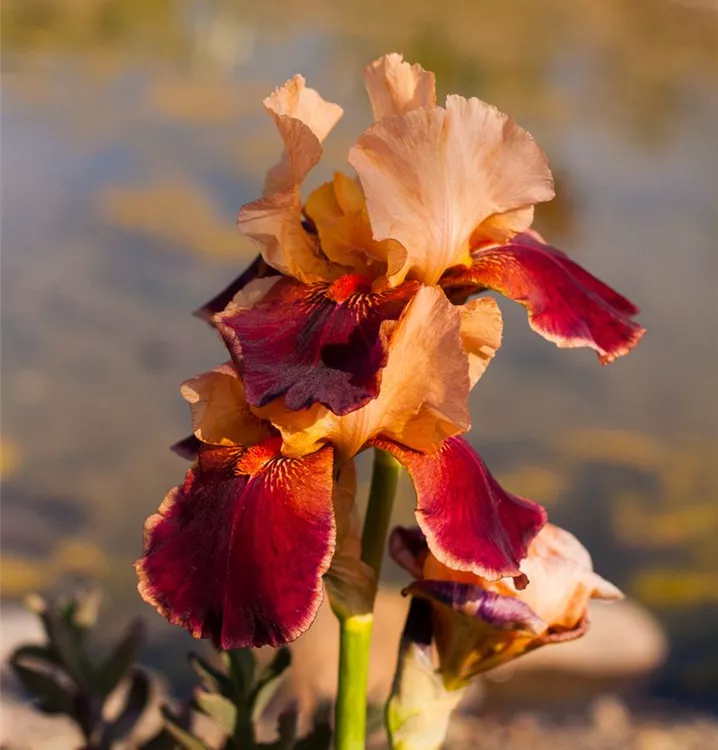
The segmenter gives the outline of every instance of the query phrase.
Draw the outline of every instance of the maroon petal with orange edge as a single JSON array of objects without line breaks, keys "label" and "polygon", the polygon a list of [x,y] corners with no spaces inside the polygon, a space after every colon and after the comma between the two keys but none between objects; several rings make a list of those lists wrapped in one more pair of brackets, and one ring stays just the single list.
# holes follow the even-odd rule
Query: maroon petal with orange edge
[{"label": "maroon petal with orange edge", "polygon": [[453,290],[459,295],[488,289],[497,291],[527,308],[531,328],[561,348],[589,347],[595,349],[602,364],[607,364],[627,353],[638,343],[645,331],[633,318],[639,311],[636,306],[574,262],[560,251],[539,241],[529,233],[522,233],[507,244],[473,253],[473,265],[468,268],[455,268],[448,271],[439,283],[451,297]]},{"label": "maroon petal with orange edge", "polygon": [[373,293],[369,279],[354,275],[344,275],[334,282],[308,285],[289,278],[281,278],[252,308],[231,307],[213,319],[242,375],[248,401],[254,406],[263,406],[282,395],[289,410],[305,409],[319,402],[339,416],[356,410],[377,396],[381,379],[381,370],[386,365],[388,353],[381,326],[384,321],[398,319],[419,286],[417,282],[408,282],[395,288]]},{"label": "maroon petal with orange edge", "polygon": [[234,296],[251,282],[259,279],[281,275],[278,271],[267,264],[259,254],[246,270],[229,284],[225,289],[199,308],[193,314],[197,317],[211,324],[214,315],[223,311],[232,300]]},{"label": "maroon petal with orange edge", "polygon": [[201,446],[197,465],[188,471],[184,485],[172,490],[156,514],[148,519],[145,528],[144,556],[137,562],[140,594],[174,624],[181,625],[197,637],[210,638],[221,648],[276,646],[292,641],[311,625],[322,599],[322,576],[328,568],[335,548],[335,525],[332,504],[333,451],[329,446],[298,460],[279,456],[280,439],[271,438],[249,449]]},{"label": "maroon petal with orange edge", "polygon": [[516,598],[501,595],[467,583],[426,580],[419,580],[409,585],[402,593],[424,599],[435,604],[439,604],[468,617],[485,623],[496,629],[502,630],[521,631],[534,635],[542,634],[548,626],[527,604]]},{"label": "maroon petal with orange edge", "polygon": [[426,538],[430,550],[441,563],[455,570],[470,572],[490,580],[512,576],[518,588],[523,588],[528,581],[519,568],[519,563],[527,554],[529,544],[547,521],[546,509],[532,501],[515,496],[502,489],[481,459],[467,442],[457,436],[446,440],[434,454],[423,454],[382,438],[372,441],[374,446],[390,452],[408,471],[413,481],[417,497],[416,519]]}]

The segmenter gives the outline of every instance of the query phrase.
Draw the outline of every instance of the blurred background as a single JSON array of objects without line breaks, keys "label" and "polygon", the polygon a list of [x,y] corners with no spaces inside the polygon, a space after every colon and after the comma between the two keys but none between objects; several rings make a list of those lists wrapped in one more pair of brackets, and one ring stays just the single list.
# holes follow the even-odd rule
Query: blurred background
[{"label": "blurred background", "polygon": [[[656,615],[670,643],[668,659],[642,690],[666,710],[709,709],[718,704],[718,471],[718,314],[716,310],[718,205],[718,6],[713,0],[485,1],[242,2],[226,0],[5,0],[2,5],[2,601],[4,614],[29,590],[55,591],[92,579],[105,589],[107,633],[141,611],[154,631],[147,661],[167,668],[178,686],[186,677],[175,651],[186,639],[138,599],[131,562],[140,554],[142,524],[186,468],[166,447],[187,433],[188,413],[178,391],[180,380],[218,364],[226,356],[217,337],[190,313],[241,271],[256,251],[234,228],[237,208],[258,195],[264,171],[278,158],[280,142],[260,100],[295,72],[346,111],[307,187],[344,168],[347,149],[371,120],[360,69],[385,51],[397,51],[437,73],[439,97],[451,92],[481,97],[514,116],[544,146],[557,179],[557,199],[538,210],[537,227],[548,239],[641,306],[647,336],[631,355],[604,369],[590,350],[560,351],[529,331],[523,309],[504,301],[505,344],[472,396],[472,440],[507,489],[545,503],[554,520],[576,533],[591,551],[598,571]],[[404,484],[396,520],[410,522],[413,493]],[[400,583],[399,570],[387,564],[387,579]]]}]

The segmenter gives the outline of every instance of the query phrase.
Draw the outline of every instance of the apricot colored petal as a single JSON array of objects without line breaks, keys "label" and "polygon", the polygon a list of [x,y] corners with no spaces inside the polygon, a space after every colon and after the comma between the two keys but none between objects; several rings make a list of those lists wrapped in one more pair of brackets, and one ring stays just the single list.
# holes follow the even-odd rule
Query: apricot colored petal
[{"label": "apricot colored petal", "polygon": [[272,422],[280,431],[284,440],[283,451],[289,455],[302,455],[323,442],[330,442],[342,458],[352,457],[372,438],[381,433],[405,445],[422,450],[435,450],[446,437],[467,430],[469,426],[467,400],[470,388],[468,359],[461,342],[461,315],[437,287],[421,287],[407,307],[390,337],[388,362],[382,373],[381,387],[377,397],[356,411],[339,416],[320,406],[301,411],[292,411],[278,400],[257,411],[262,417]]},{"label": "apricot colored petal", "polygon": [[463,439],[454,437],[445,441],[439,450],[429,455],[408,449],[391,441],[380,438],[373,441],[374,445],[391,453],[405,466],[413,481],[417,497],[416,518],[432,553],[441,563],[457,571],[466,571],[490,580],[495,580],[509,576],[517,578],[522,586],[526,586],[526,577],[519,568],[522,559],[526,557],[529,545],[546,521],[546,511],[538,504],[511,494],[502,489],[481,459]]},{"label": "apricot colored petal", "polygon": [[238,215],[238,225],[241,232],[255,241],[260,247],[263,258],[271,266],[285,274],[307,281],[331,278],[332,270],[326,258],[322,256],[316,237],[303,226],[300,190],[301,184],[311,169],[319,162],[322,152],[321,143],[342,114],[341,108],[322,99],[316,91],[306,87],[303,76],[295,76],[263,101],[265,107],[273,119],[285,146],[281,161],[269,171],[265,184],[264,197],[243,206]]},{"label": "apricot colored petal", "polygon": [[218,294],[194,312],[195,316],[210,323],[214,315],[224,310],[237,294],[254,280],[277,276],[279,272],[267,264],[259,254],[246,270]]},{"label": "apricot colored petal", "polygon": [[498,214],[527,207],[553,197],[553,182],[544,154],[530,135],[493,107],[479,100],[449,96],[446,108],[426,107],[412,110],[400,116],[386,117],[368,129],[350,151],[349,161],[356,170],[363,187],[375,240],[395,239],[408,251],[405,265],[390,280],[396,284],[409,274],[427,284],[435,284],[446,269],[455,265],[471,265],[472,238],[482,223]]},{"label": "apricot colored petal", "polygon": [[304,208],[305,213],[314,225],[319,235],[322,251],[332,261],[375,278],[386,273],[393,273],[400,268],[407,254],[400,244],[391,240],[380,242],[374,240],[362,190],[357,181],[337,171],[332,181],[324,184],[311,193]]},{"label": "apricot colored petal", "polygon": [[390,53],[374,61],[364,68],[364,82],[371,104],[375,121],[390,115],[399,115],[416,108],[436,105],[435,83],[435,76],[432,72],[426,71],[418,64],[411,64],[404,61],[402,54]]},{"label": "apricot colored petal", "polygon": [[467,290],[472,284],[475,290],[493,289],[527,308],[531,328],[561,348],[590,347],[596,351],[602,364],[607,364],[630,351],[646,332],[632,317],[639,311],[630,301],[590,274],[558,250],[540,242],[529,234],[522,234],[506,245],[475,252],[472,266],[467,269],[452,269],[441,279],[440,284],[450,295],[453,289]]},{"label": "apricot colored petal", "polygon": [[197,376],[184,382],[181,387],[181,394],[190,405],[194,435],[203,443],[218,445],[250,445],[258,442],[269,435],[269,424],[259,419],[250,409],[245,396],[245,388],[232,363],[225,363],[214,370]]},{"label": "apricot colored petal", "polygon": [[463,346],[469,357],[469,375],[472,388],[485,371],[501,344],[502,337],[503,323],[501,312],[495,300],[488,298],[482,298],[469,301],[460,308],[461,318],[461,335]]},{"label": "apricot colored petal", "polygon": [[210,638],[223,649],[269,645],[276,647],[295,639],[311,625],[322,599],[322,576],[329,566],[336,542],[332,503],[332,451],[328,447],[302,459],[282,459],[269,447],[261,460],[253,460],[250,474],[241,474],[241,453],[232,448],[212,448],[201,451],[198,464],[188,472],[184,485],[171,491],[156,514],[148,519],[145,529],[144,555],[136,564],[141,595],[173,623],[182,626],[198,638]]},{"label": "apricot colored petal", "polygon": [[393,560],[416,579],[421,579],[423,574],[424,562],[429,553],[429,549],[424,533],[417,527],[409,527],[397,526],[391,530],[388,542],[388,550]]},{"label": "apricot colored petal", "polygon": [[[531,580],[531,585],[516,594],[557,631],[568,631],[574,629],[585,619],[589,599],[593,598],[609,600],[621,599],[623,595],[617,588],[594,572],[590,555],[583,545],[570,533],[552,524],[547,524],[532,543],[527,559],[522,563],[522,570]],[[504,582],[505,586],[511,588],[510,582]]]},{"label": "apricot colored petal", "polygon": [[419,285],[414,282],[373,294],[370,282],[362,277],[344,276],[332,284],[307,285],[290,278],[282,278],[250,308],[230,307],[215,318],[215,323],[241,373],[249,404],[262,407],[282,395],[287,409],[300,410],[319,402],[336,414],[343,414],[356,410],[378,395],[382,369],[387,363],[387,345],[382,330],[385,322],[398,319]]}]

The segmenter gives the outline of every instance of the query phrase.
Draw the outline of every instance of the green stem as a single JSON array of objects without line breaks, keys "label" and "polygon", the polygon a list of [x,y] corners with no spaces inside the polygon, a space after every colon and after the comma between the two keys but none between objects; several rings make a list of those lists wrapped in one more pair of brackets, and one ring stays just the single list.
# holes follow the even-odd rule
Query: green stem
[{"label": "green stem", "polygon": [[379,580],[397,485],[401,468],[398,462],[388,453],[375,449],[372,479],[361,543],[361,559],[375,572],[377,584]]},{"label": "green stem", "polygon": [[373,614],[350,616],[341,622],[339,680],[335,719],[335,750],[365,750],[369,655],[373,624]]},{"label": "green stem", "polygon": [[[373,613],[350,616],[340,620],[340,655],[338,692],[335,710],[335,750],[366,750],[366,722],[369,657],[373,624]],[[373,473],[361,544],[361,559],[374,571],[378,585],[400,468],[399,464],[388,453],[375,449]]]}]

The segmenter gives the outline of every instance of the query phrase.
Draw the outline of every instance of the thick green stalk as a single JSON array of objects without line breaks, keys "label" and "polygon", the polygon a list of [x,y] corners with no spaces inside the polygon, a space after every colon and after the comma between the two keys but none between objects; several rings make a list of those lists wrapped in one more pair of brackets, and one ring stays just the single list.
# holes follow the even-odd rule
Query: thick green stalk
[{"label": "thick green stalk", "polygon": [[377,584],[379,580],[396,490],[401,468],[398,462],[388,453],[375,449],[373,471],[370,492],[361,543],[361,558],[375,572]]},{"label": "thick green stalk", "polygon": [[[335,712],[335,750],[366,750],[366,718],[369,657],[373,624],[373,613],[369,613],[340,618],[340,655],[338,691]],[[369,498],[362,537],[362,559],[374,572],[378,583],[400,469],[399,464],[387,453],[375,449],[373,472]]]}]

